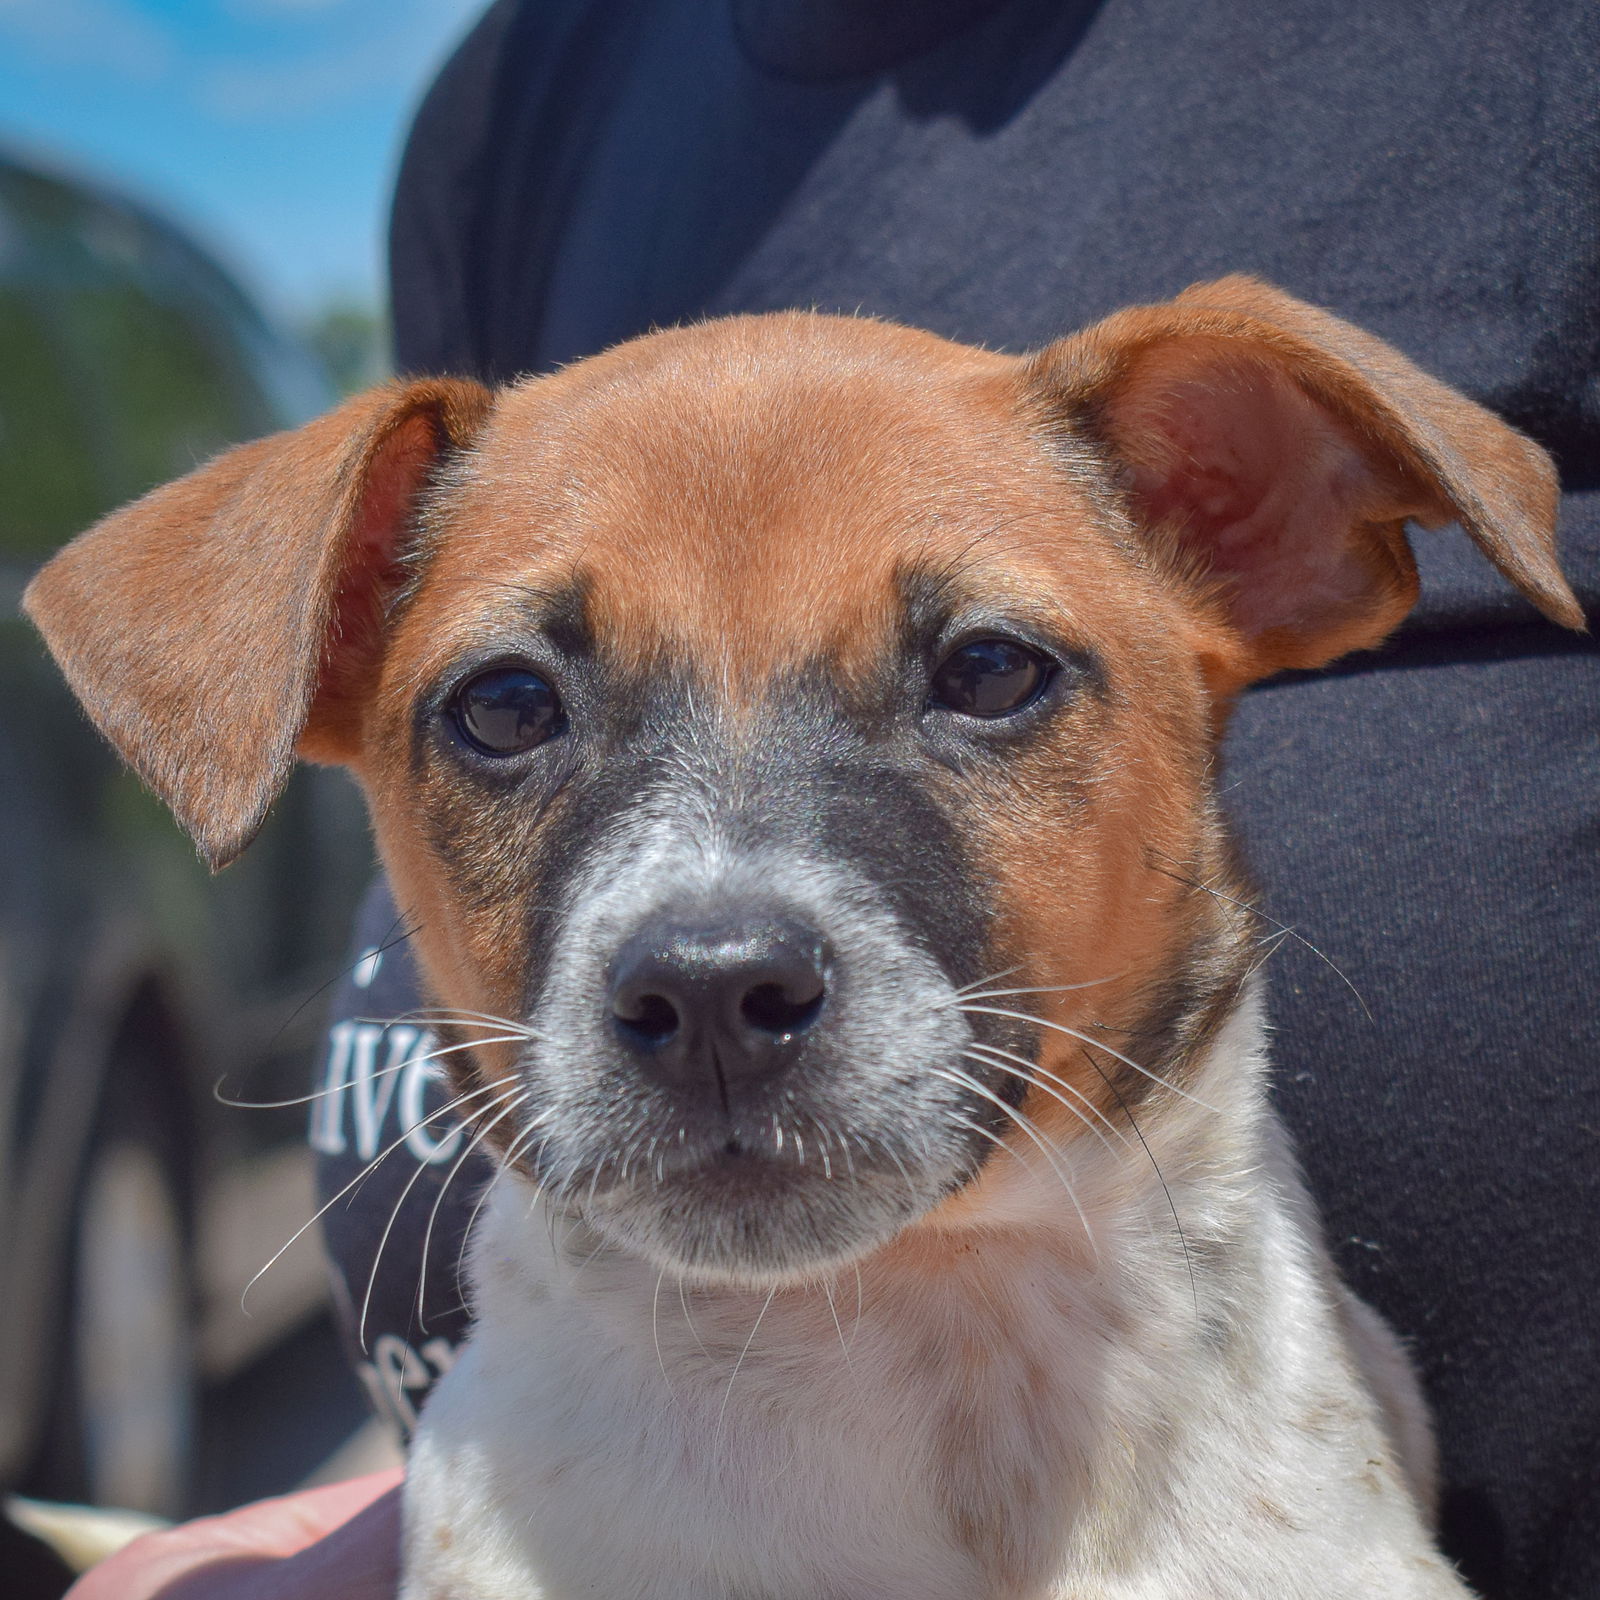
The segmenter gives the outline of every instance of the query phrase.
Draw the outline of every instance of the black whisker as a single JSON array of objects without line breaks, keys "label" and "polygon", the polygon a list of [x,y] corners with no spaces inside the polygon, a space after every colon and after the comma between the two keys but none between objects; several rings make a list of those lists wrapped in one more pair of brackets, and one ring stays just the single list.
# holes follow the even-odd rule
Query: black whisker
[{"label": "black whisker", "polygon": [[[1259,908],[1182,872],[1156,867],[1155,870],[1172,879],[1270,924],[1283,935],[1293,939],[1326,965],[1354,996],[1369,1022],[1373,1021],[1372,1014],[1360,992],[1346,974],[1321,950],[1293,928],[1280,922]],[[1172,858],[1152,849],[1150,853],[1170,862],[1175,866],[1181,865]]]},{"label": "black whisker", "polygon": [[1130,1107],[1113,1080],[1095,1060],[1089,1048],[1080,1045],[1080,1051],[1117,1101],[1150,1161],[1171,1213],[1185,1258],[1197,1315],[1199,1311],[1198,1289],[1193,1260],[1172,1194],[1158,1163]]}]

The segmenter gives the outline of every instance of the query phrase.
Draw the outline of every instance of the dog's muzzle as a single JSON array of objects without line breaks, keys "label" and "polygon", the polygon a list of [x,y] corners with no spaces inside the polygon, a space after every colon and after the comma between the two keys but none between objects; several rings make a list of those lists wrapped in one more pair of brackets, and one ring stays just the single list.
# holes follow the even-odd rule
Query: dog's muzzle
[{"label": "dog's muzzle", "polygon": [[531,1016],[535,1035],[521,1065],[539,1135],[528,1144],[528,1165],[553,1205],[575,1212],[616,1244],[682,1272],[762,1284],[811,1273],[854,1259],[930,1208],[973,1173],[988,1147],[994,1095],[969,1091],[964,1080],[981,1068],[963,1055],[974,1033],[945,972],[879,893],[841,868],[766,852],[697,872],[695,854],[661,860],[637,848],[596,865],[561,933]]}]

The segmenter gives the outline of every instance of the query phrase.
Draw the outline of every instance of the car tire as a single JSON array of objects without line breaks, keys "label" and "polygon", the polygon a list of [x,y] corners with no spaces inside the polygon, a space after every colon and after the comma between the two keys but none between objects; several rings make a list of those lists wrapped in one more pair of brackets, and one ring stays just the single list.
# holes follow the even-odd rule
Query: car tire
[{"label": "car tire", "polygon": [[197,1389],[188,1207],[189,1175],[181,1130],[159,1083],[127,1062],[112,1062],[93,1138],[84,1156],[76,1193],[67,1282],[65,1332],[40,1467],[30,1491],[55,1498],[179,1518],[190,1500]]}]

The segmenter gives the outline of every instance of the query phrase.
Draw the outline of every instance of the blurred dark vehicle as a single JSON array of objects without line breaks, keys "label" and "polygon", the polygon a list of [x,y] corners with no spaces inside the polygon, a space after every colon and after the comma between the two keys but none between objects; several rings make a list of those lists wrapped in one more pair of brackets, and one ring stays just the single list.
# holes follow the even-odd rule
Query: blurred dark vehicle
[{"label": "blurred dark vehicle", "polygon": [[246,1114],[217,1104],[216,1085],[240,1099],[279,1100],[305,1094],[322,1014],[317,992],[339,969],[353,901],[371,866],[365,824],[343,777],[303,771],[246,859],[213,880],[162,809],[123,769],[82,716],[17,607],[23,585],[44,557],[103,512],[234,443],[304,419],[335,398],[318,364],[270,326],[228,275],[180,232],[116,195],[0,155],[0,1351],[0,1489],[180,1515],[191,1503],[195,1401],[202,1385],[234,1374],[320,1308],[326,1291],[315,1247],[292,1250],[239,1306],[244,1283],[311,1212],[301,1108]]}]

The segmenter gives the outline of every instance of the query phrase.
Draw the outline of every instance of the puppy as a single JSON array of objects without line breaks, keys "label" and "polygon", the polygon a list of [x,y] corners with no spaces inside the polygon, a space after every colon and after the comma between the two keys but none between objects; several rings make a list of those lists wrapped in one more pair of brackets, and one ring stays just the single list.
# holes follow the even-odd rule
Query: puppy
[{"label": "puppy", "polygon": [[100,523],[42,571],[27,604],[89,712],[220,868],[254,835],[297,754],[354,770],[436,998],[451,1010],[460,1108],[499,1161],[473,1249],[476,1333],[427,1408],[409,1467],[405,1593],[412,1600],[1373,1600],[1465,1593],[1430,1541],[1430,1438],[1403,1354],[1378,1320],[1340,1289],[1267,1097],[1255,930],[1216,804],[1216,742],[1233,698],[1251,681],[1378,644],[1413,605],[1418,581],[1402,524],[1456,522],[1547,617],[1582,624],[1553,556],[1554,473],[1538,448],[1365,334],[1256,282],[1213,282],[1016,359],[873,321],[781,314],[664,331],[499,393],[448,379],[387,385],[294,432],[242,447]]}]

